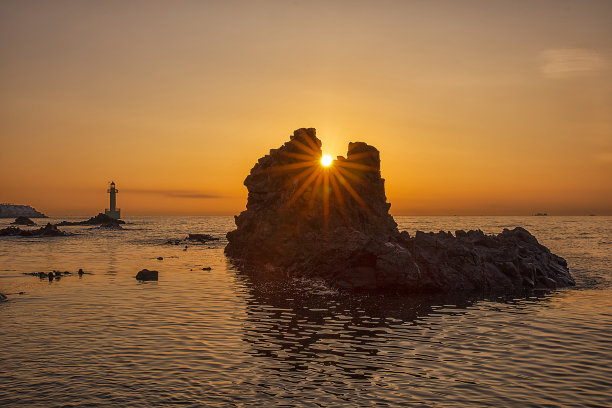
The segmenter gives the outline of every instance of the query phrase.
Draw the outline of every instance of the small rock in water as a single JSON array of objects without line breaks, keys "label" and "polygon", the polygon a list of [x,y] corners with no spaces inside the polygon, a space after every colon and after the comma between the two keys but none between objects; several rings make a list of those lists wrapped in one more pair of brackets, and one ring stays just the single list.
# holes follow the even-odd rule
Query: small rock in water
[{"label": "small rock in water", "polygon": [[212,236],[213,235],[205,234],[188,234],[190,235],[186,238],[191,241],[195,241],[205,243],[205,242],[218,240],[220,239]]},{"label": "small rock in water", "polygon": [[18,216],[12,223],[14,225],[18,225],[33,226],[37,225],[37,224],[27,217],[22,216]]},{"label": "small rock in water", "polygon": [[137,273],[136,278],[137,280],[144,281],[157,281],[158,279],[158,271],[154,270],[143,269]]},{"label": "small rock in water", "polygon": [[80,277],[82,277],[83,273],[84,275],[83,269],[80,268],[78,271],[79,278]]},{"label": "small rock in water", "polygon": [[6,295],[5,295],[1,293],[0,294],[0,302],[7,301],[7,299]]},{"label": "small rock in water", "polygon": [[161,257],[157,257],[157,260],[163,260],[164,258],[160,256]]},{"label": "small rock in water", "polygon": [[210,267],[203,267],[202,270],[207,271],[209,271],[213,269]]}]

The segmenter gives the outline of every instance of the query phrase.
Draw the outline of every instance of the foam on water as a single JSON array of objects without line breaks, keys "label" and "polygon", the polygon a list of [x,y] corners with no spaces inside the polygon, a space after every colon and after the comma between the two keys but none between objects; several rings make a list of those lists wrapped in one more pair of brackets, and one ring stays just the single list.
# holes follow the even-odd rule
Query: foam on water
[{"label": "foam on water", "polygon": [[[0,238],[0,292],[9,294],[9,301],[0,304],[0,406],[48,407],[57,406],[163,406],[167,405],[326,406],[400,405],[449,406],[483,405],[494,406],[610,406],[612,402],[612,217],[396,217],[401,230],[449,230],[479,228],[486,232],[499,232],[505,227],[524,226],[555,253],[566,258],[579,286],[536,297],[497,300],[481,298],[353,295],[331,289],[322,282],[299,279],[288,282],[255,282],[232,267],[223,254],[225,232],[233,228],[232,217],[128,217],[125,231],[92,230],[88,227],[63,227],[77,236],[52,238]],[[22,273],[80,268],[89,273],[80,278],[76,274],[49,282]],[[191,233],[210,233],[222,239],[208,244],[167,245],[167,239],[180,239]],[[138,283],[133,276],[142,268],[159,270],[159,282]],[[2,227],[11,220],[1,220]]]}]

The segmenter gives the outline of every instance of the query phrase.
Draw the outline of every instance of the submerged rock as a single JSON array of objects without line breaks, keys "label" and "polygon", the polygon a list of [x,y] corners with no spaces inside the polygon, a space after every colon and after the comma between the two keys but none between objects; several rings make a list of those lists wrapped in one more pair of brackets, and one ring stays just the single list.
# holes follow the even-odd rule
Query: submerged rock
[{"label": "submerged rock", "polygon": [[512,291],[539,288],[553,288],[575,284],[563,259],[553,254],[525,229],[518,227],[495,236],[485,235],[482,231],[426,233],[418,232],[413,238],[406,232],[400,232],[390,214],[380,170],[379,151],[363,142],[349,143],[347,158],[339,157],[328,167],[321,167],[321,143],[315,134],[315,129],[298,129],[289,141],[257,162],[244,182],[248,190],[247,209],[235,218],[237,229],[227,234],[228,242],[225,252],[234,262],[251,271],[269,275],[319,277],[336,286],[353,289],[435,292],[503,290]]},{"label": "submerged rock", "polygon": [[54,224],[47,223],[47,225],[38,229],[34,230],[22,230],[17,227],[8,227],[4,229],[0,230],[0,236],[12,236],[35,237],[45,237],[68,236],[73,234],[59,230]]},{"label": "submerged rock", "polygon": [[33,226],[37,225],[36,223],[27,217],[21,216],[19,216],[10,224],[15,225]]},{"label": "submerged rock", "polygon": [[157,281],[158,279],[158,271],[154,270],[143,269],[137,273],[136,278],[137,280],[144,281]]}]

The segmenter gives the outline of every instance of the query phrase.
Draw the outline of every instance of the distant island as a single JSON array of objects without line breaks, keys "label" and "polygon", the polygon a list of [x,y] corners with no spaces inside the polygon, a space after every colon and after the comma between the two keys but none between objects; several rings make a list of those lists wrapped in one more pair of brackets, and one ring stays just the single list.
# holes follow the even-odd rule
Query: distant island
[{"label": "distant island", "polygon": [[21,216],[32,218],[48,218],[44,213],[39,212],[32,207],[28,205],[20,205],[4,203],[5,204],[0,204],[0,218],[15,218]]}]

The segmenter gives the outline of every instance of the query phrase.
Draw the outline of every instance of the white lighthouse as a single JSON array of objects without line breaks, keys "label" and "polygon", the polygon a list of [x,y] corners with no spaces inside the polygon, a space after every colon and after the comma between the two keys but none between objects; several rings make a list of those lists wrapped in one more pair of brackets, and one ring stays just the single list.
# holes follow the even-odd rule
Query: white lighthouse
[{"label": "white lighthouse", "polygon": [[115,184],[114,181],[110,183],[110,187],[107,191],[110,195],[110,207],[109,209],[105,209],[105,215],[106,215],[114,219],[119,219],[120,217],[120,209],[116,207],[116,195],[119,191],[115,188]]}]

